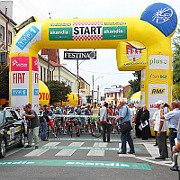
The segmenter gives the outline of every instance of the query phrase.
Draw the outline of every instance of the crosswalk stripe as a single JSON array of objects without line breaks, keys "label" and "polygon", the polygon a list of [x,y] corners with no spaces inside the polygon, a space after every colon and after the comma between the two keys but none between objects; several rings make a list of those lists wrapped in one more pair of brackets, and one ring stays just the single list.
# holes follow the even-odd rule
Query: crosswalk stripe
[{"label": "crosswalk stripe", "polygon": [[[58,152],[55,156],[72,156],[75,152],[77,149],[62,149],[62,150]],[[68,146],[76,146],[74,147],[79,146],[81,146],[85,143],[83,142],[73,142]]]},{"label": "crosswalk stripe", "polygon": [[[90,150],[88,154],[86,155],[89,156],[104,156],[105,152],[105,150]],[[107,147],[108,143],[101,142],[98,142],[94,143],[93,147]]]},{"label": "crosswalk stripe", "polygon": [[45,146],[56,146],[62,142],[50,142],[44,145]]},{"label": "crosswalk stripe", "polygon": [[33,156],[39,156],[48,151],[48,149],[36,149],[34,150],[29,153],[25,155],[26,157]]},{"label": "crosswalk stripe", "polygon": [[159,156],[159,152],[157,147],[153,146],[153,144],[150,144],[144,143],[144,145],[149,153],[152,157],[156,157]]},{"label": "crosswalk stripe", "polygon": [[[133,154],[119,154],[119,157],[135,157],[135,155]],[[121,148],[122,143],[119,143],[119,148]]]},{"label": "crosswalk stripe", "polygon": [[[33,156],[39,156],[48,151],[48,149],[36,149],[34,150],[29,153],[25,155],[26,157]],[[44,145],[45,146],[55,146],[61,143],[59,142],[50,142]]]}]

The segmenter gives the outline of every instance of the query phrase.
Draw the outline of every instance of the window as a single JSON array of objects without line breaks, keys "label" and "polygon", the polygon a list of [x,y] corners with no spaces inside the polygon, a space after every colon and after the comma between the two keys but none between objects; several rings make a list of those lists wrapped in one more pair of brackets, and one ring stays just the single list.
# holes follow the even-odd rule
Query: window
[{"label": "window", "polygon": [[46,81],[46,69],[44,67],[44,81]]},{"label": "window", "polygon": [[0,25],[0,39],[3,40],[5,39],[5,30],[4,26]]},{"label": "window", "polygon": [[40,79],[42,82],[42,65],[40,68]]},{"label": "window", "polygon": [[113,97],[113,93],[111,93],[111,97]]},{"label": "window", "polygon": [[12,43],[12,32],[10,31],[8,31],[8,45],[11,45]]},{"label": "window", "polygon": [[0,53],[0,65],[6,64],[6,56],[5,52],[1,52],[3,53]]}]

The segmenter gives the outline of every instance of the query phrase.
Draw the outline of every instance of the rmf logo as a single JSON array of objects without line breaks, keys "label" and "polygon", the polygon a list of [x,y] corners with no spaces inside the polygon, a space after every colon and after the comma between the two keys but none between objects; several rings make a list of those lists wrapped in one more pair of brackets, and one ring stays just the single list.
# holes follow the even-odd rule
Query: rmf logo
[{"label": "rmf logo", "polygon": [[165,90],[167,89],[163,88],[155,88],[157,87],[151,89],[151,95],[161,95],[165,94]]}]

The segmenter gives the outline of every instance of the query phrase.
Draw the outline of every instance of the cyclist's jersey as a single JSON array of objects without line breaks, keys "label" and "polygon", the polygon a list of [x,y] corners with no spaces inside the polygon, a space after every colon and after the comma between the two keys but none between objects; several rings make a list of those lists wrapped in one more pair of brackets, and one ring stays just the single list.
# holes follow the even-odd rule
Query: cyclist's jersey
[{"label": "cyclist's jersey", "polygon": [[[66,114],[71,115],[76,115],[76,112],[75,111],[71,112],[73,111],[70,111]],[[74,118],[75,117],[70,117],[70,120],[73,120]]]},{"label": "cyclist's jersey", "polygon": [[91,112],[93,116],[98,116],[100,111],[98,107],[94,108],[92,108]]}]

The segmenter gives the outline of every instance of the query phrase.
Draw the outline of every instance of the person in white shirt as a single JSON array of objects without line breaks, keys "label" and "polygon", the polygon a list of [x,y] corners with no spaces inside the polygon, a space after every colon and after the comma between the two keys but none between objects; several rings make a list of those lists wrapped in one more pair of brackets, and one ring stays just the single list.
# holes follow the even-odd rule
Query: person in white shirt
[{"label": "person in white shirt", "polygon": [[131,134],[134,140],[136,138],[135,133],[135,126],[136,112],[136,108],[132,102],[130,105],[131,118],[132,122],[132,129]]},{"label": "person in white shirt", "polygon": [[[165,119],[161,119],[160,112],[160,105],[163,104],[163,101],[160,100],[155,103],[156,104],[158,109],[156,113],[155,114],[155,122],[154,131],[157,132],[157,143],[159,150],[159,152],[160,156],[155,158],[156,159],[163,159],[168,158],[168,154],[166,138],[167,126],[166,120]],[[165,113],[165,108],[164,111]]]}]

